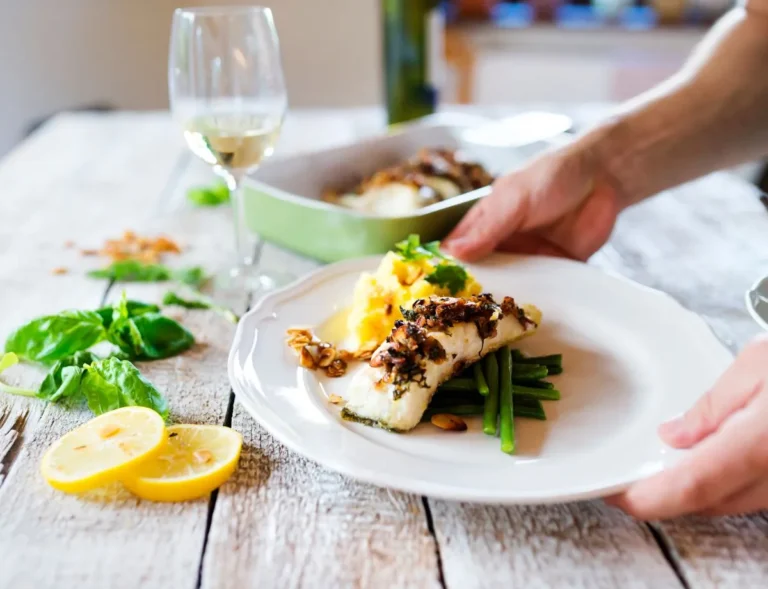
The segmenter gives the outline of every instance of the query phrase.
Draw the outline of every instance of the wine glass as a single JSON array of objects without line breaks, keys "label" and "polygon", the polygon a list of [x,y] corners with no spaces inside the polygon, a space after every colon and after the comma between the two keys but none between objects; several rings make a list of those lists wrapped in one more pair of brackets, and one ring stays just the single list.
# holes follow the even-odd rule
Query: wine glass
[{"label": "wine glass", "polygon": [[258,168],[259,164],[273,153],[287,108],[287,96],[281,62],[278,38],[271,11],[266,7],[243,6],[239,7],[207,7],[178,9],[174,12],[169,55],[169,93],[171,110],[175,119],[183,126],[185,141],[194,154],[213,167],[215,173],[223,178],[230,189],[238,260],[237,268],[230,270],[227,285],[253,290],[268,290],[276,285],[275,276],[256,271],[254,260],[258,239],[247,227],[242,186],[244,177]]}]

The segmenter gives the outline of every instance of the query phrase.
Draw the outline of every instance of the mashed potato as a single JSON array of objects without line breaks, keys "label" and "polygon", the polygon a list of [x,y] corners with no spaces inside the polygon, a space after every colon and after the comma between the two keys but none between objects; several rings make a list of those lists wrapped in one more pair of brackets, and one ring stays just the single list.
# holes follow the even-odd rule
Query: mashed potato
[{"label": "mashed potato", "polygon": [[412,301],[432,295],[468,297],[482,292],[482,287],[469,272],[463,289],[458,292],[451,293],[449,289],[429,282],[424,278],[436,268],[435,262],[426,259],[405,261],[400,255],[390,251],[383,259],[375,273],[363,273],[355,285],[352,308],[349,315],[347,326],[349,332],[353,337],[355,347],[359,350],[372,350],[379,346],[390,333],[396,320],[403,318],[399,307],[409,307]]}]

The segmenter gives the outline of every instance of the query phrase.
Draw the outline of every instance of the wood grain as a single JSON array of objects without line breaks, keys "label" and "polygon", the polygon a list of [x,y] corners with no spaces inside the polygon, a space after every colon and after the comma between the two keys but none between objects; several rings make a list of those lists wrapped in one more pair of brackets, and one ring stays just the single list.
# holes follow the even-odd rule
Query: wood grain
[{"label": "wood grain", "polygon": [[261,588],[435,588],[440,587],[434,538],[429,534],[421,498],[361,484],[329,471],[287,450],[262,429],[240,406],[236,404],[232,427],[244,434],[245,448],[239,471],[219,492],[203,568],[202,587],[206,589],[255,585]]},{"label": "wood grain", "polygon": [[[56,120],[50,131],[12,155],[0,172],[26,173],[17,183],[39,200],[17,206],[17,235],[20,226],[27,243],[15,240],[14,288],[1,291],[7,308],[20,308],[14,322],[63,307],[96,308],[105,292],[108,283],[85,278],[85,269],[105,264],[104,260],[80,257],[77,248],[64,249],[64,240],[74,239],[79,247],[98,247],[106,237],[117,237],[126,229],[152,232],[163,228],[154,225],[159,205],[175,178],[184,149],[166,116],[149,114],[102,117],[74,116]],[[10,473],[0,490],[0,513],[4,513],[0,534],[0,550],[9,566],[0,566],[0,586],[31,587],[71,586],[118,587],[194,587],[207,525],[208,499],[176,505],[141,503],[117,489],[109,500],[86,499],[55,492],[44,483],[38,473],[40,455],[51,442],[89,417],[88,413],[49,406],[42,411],[35,428],[25,427],[27,438]],[[229,398],[225,364],[233,327],[211,313],[179,312],[182,321],[199,339],[197,346],[184,356],[140,366],[143,372],[169,399],[174,419],[192,422],[222,422]],[[32,168],[56,162],[48,184],[42,184]],[[51,276],[51,265],[71,268],[66,276]],[[38,401],[28,401],[30,413],[43,407]],[[35,144],[41,144],[49,152],[35,153]]]},{"label": "wood grain", "polygon": [[[167,176],[156,168],[171,164],[176,156],[168,157],[166,143],[159,143],[158,129],[152,121],[149,125],[133,124],[123,117],[114,117],[106,127],[98,116],[64,116],[57,118],[4,159],[0,167],[0,181],[4,195],[0,202],[0,295],[0,341],[4,341],[11,331],[29,319],[68,308],[96,308],[106,289],[106,283],[86,279],[84,273],[97,262],[80,255],[79,247],[99,244],[101,239],[122,230],[118,219],[131,205],[131,197],[151,184],[163,186]],[[7,427],[14,423],[14,442],[0,450],[0,470],[5,473],[2,486],[12,480],[12,460],[20,456],[20,444],[31,438],[46,408],[42,402],[2,394],[0,398],[0,410]],[[18,365],[1,375],[4,381],[17,386],[36,387],[43,375],[39,369]],[[153,161],[154,167],[140,176],[134,174],[132,166],[142,164],[141,157]],[[52,407],[48,419],[57,420],[58,410]],[[54,268],[66,268],[67,274],[53,275]],[[126,150],[125,139],[133,145],[136,152]]]},{"label": "wood grain", "polygon": [[514,588],[560,587],[565,588],[678,588],[680,583],[645,526],[596,501],[547,506],[515,507],[486,506],[430,500],[446,583],[448,588],[489,588],[503,586]]},{"label": "wood grain", "polygon": [[[231,425],[244,434],[245,448],[239,471],[214,497],[177,505],[141,503],[115,488],[110,500],[67,496],[50,490],[37,474],[39,457],[50,442],[89,416],[30,401],[0,395],[0,587],[196,587],[199,577],[203,587],[486,587],[677,587],[681,584],[646,527],[597,502],[526,508],[480,506],[434,501],[359,484],[302,459],[275,442],[237,403]],[[84,272],[104,262],[78,255],[79,247],[93,247],[129,228],[145,234],[167,233],[188,247],[172,265],[199,263],[213,271],[229,266],[233,246],[228,209],[195,209],[185,201],[186,188],[212,180],[210,170],[189,156],[167,114],[110,114],[61,116],[0,163],[0,184],[12,198],[0,199],[0,306],[9,311],[0,315],[0,339],[25,319],[69,307],[96,307],[106,292],[107,283],[85,279]],[[632,209],[621,218],[611,241],[592,262],[669,293],[687,307],[701,314],[734,352],[758,331],[743,310],[743,292],[759,275],[768,273],[768,216],[750,187],[719,173]],[[755,515],[749,518],[685,519],[657,525],[689,587],[768,586],[768,519]],[[223,424],[231,399],[225,363],[233,328],[214,313],[167,309],[199,338],[196,348],[177,358],[140,365],[143,372],[168,396],[175,420]],[[380,117],[371,111],[305,113],[289,118],[279,152],[284,154],[344,142],[381,127]],[[263,265],[303,275],[316,264],[267,245],[262,249]],[[158,302],[168,285],[115,285],[107,294],[112,301],[125,288],[130,296]],[[41,373],[23,366],[2,374],[4,382],[35,385]],[[235,294],[225,302],[241,312],[247,299]],[[52,275],[54,267],[67,267],[67,275]],[[63,247],[70,238],[78,247]]]}]

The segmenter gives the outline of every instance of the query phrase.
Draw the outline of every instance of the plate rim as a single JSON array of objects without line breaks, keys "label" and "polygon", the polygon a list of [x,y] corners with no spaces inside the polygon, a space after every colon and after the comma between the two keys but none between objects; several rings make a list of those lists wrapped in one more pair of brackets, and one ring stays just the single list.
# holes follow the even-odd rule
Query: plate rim
[{"label": "plate rim", "polygon": [[[297,279],[293,282],[262,297],[238,322],[228,358],[228,373],[230,384],[238,399],[253,419],[280,443],[299,455],[321,466],[357,481],[403,492],[426,496],[437,499],[482,504],[520,505],[551,504],[593,499],[620,492],[639,480],[662,470],[662,465],[652,473],[645,473],[626,477],[610,485],[590,485],[564,493],[556,491],[550,494],[539,494],[529,497],[519,494],[513,497],[507,497],[488,492],[480,494],[469,489],[451,488],[439,483],[413,479],[385,481],[374,470],[358,464],[353,468],[345,462],[325,453],[314,451],[311,446],[301,445],[285,434],[271,421],[260,419],[252,397],[246,390],[248,385],[240,380],[236,372],[237,357],[247,324],[272,304],[279,301],[284,295],[311,287],[312,283],[352,271],[363,271],[381,261],[382,255],[373,255],[350,259],[322,266]],[[668,293],[637,282],[617,272],[569,259],[495,252],[486,261],[503,260],[509,263],[515,260],[557,260],[624,283],[647,294],[665,299],[685,315],[687,320],[692,321],[705,328],[712,338],[712,342],[732,359],[733,354],[717,335],[710,324],[700,315],[689,309]],[[669,449],[680,455],[685,452]]]}]

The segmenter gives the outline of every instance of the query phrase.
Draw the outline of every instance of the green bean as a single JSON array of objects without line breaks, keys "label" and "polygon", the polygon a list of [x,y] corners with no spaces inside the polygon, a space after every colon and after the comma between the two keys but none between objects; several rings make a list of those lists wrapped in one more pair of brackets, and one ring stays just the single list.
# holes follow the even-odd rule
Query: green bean
[{"label": "green bean", "polygon": [[543,407],[540,401],[536,398],[524,395],[516,395],[514,399],[513,413],[515,417],[526,417],[541,420],[546,420],[546,415]]},{"label": "green bean", "polygon": [[488,354],[484,360],[484,365],[487,383],[489,387],[489,393],[485,398],[483,416],[483,431],[488,435],[495,435],[497,431],[497,425],[499,405],[499,366],[495,354]]},{"label": "green bean", "polygon": [[563,370],[562,366],[558,366],[554,365],[552,366],[548,366],[548,369],[549,375],[556,375],[560,374],[564,371]]},{"label": "green bean", "polygon": [[[429,421],[433,415],[444,413],[462,416],[479,416],[483,414],[484,410],[484,403],[476,403],[474,404],[450,404],[438,406],[430,405],[422,417],[422,421]],[[546,420],[546,415],[540,402],[536,399],[530,397],[530,401],[537,403],[538,405],[527,403],[517,402],[522,397],[518,397],[513,408],[513,413],[515,418],[530,418],[540,420]]]},{"label": "green bean", "polygon": [[550,382],[543,380],[532,380],[525,378],[515,378],[513,374],[512,382],[514,386],[515,385],[524,386],[528,387],[544,389],[554,389],[554,384]]},{"label": "green bean", "polygon": [[559,400],[561,397],[560,391],[556,389],[541,389],[543,388],[530,387],[512,384],[512,391],[514,395],[527,395],[542,400]]},{"label": "green bean", "polygon": [[537,380],[546,377],[548,374],[548,367],[543,365],[533,364],[515,364],[513,367],[513,379],[516,377]]},{"label": "green bean", "polygon": [[478,390],[474,379],[470,378],[453,378],[442,384],[440,388],[444,390],[458,391],[477,392]]},{"label": "green bean", "polygon": [[499,356],[500,392],[500,430],[501,450],[508,454],[514,454],[515,442],[513,410],[512,370],[513,370],[511,351],[509,347],[505,346],[498,352]]},{"label": "green bean", "polygon": [[477,392],[456,391],[439,389],[433,397],[430,406],[458,405],[471,404],[483,404],[486,397],[481,395]]},{"label": "green bean", "polygon": [[488,386],[483,370],[482,364],[478,360],[473,366],[473,372],[475,384],[478,391],[481,395],[486,396],[489,394],[489,390]]}]

